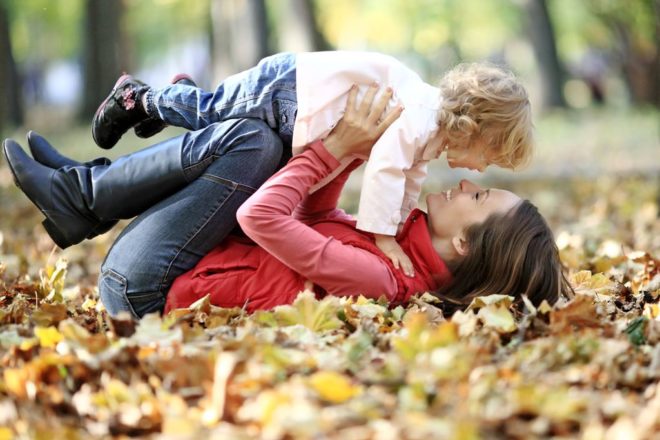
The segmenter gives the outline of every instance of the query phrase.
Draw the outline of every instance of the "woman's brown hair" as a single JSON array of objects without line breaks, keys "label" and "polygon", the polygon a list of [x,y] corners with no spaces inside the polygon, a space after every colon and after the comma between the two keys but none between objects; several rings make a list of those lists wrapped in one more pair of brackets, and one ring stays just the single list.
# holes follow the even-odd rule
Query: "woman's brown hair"
[{"label": "woman's brown hair", "polygon": [[536,307],[545,299],[552,305],[557,301],[560,295],[572,296],[572,290],[564,275],[557,247],[551,230],[545,220],[531,202],[525,199],[506,214],[492,214],[484,222],[470,226],[465,232],[468,245],[468,255],[447,263],[453,275],[453,281],[435,292],[436,296],[449,303],[451,309],[467,307],[474,297],[492,294],[503,294],[514,296],[518,302],[524,293]]}]

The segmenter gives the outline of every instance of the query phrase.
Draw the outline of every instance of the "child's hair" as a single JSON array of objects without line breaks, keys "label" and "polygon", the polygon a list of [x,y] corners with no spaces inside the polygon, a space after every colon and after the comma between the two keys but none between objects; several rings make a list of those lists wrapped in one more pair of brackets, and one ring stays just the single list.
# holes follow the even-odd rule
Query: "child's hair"
[{"label": "child's hair", "polygon": [[484,222],[470,226],[465,230],[466,240],[468,244],[468,255],[446,262],[453,276],[452,281],[435,292],[436,296],[445,301],[450,309],[463,309],[477,296],[493,294],[501,294],[515,296],[517,304],[521,302],[523,293],[536,307],[545,300],[552,305],[562,296],[569,298],[573,296],[573,291],[564,274],[558,251],[551,229],[533,204],[527,200],[523,200],[507,213],[490,215]]},{"label": "child's hair", "polygon": [[490,163],[506,168],[515,168],[525,165],[531,157],[533,143],[531,110],[528,95],[523,85],[510,71],[489,63],[471,63],[458,65],[443,76],[439,85],[443,99],[442,109],[439,114],[439,123],[445,140],[454,145],[464,145],[480,136],[492,150]]}]

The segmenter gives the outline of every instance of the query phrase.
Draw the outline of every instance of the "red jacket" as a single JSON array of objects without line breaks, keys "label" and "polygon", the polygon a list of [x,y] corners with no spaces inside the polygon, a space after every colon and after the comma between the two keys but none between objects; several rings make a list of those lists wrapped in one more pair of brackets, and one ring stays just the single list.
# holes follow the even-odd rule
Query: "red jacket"
[{"label": "red jacket", "polygon": [[177,278],[169,291],[165,311],[187,306],[210,292],[212,304],[224,307],[245,307],[249,312],[291,303],[309,280],[317,295],[354,295],[363,294],[369,297],[384,295],[394,304],[406,302],[412,294],[436,289],[451,279],[447,267],[433,248],[426,220],[426,214],[419,210],[413,210],[396,239],[415,267],[415,277],[410,278],[394,268],[389,259],[375,246],[372,234],[354,229],[356,222],[336,208],[338,197],[349,174],[362,162],[357,161],[325,187],[308,196],[309,188],[333,171],[339,164],[318,141],[304,153],[296,156],[253,195],[239,210],[238,218],[243,229],[253,240],[231,236],[208,254],[191,270]]}]

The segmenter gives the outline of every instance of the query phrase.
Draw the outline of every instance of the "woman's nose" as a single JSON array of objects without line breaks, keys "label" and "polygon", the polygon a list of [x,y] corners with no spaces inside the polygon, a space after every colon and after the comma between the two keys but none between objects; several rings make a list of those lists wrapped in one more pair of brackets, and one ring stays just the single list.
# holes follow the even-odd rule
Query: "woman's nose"
[{"label": "woman's nose", "polygon": [[459,184],[460,189],[464,192],[469,191],[479,190],[479,188],[477,185],[466,179],[462,179]]}]

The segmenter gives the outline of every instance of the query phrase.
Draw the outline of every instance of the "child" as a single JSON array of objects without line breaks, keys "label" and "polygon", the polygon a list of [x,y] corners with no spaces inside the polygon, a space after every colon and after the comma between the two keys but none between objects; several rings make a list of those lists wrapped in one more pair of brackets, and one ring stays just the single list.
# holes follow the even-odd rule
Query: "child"
[{"label": "child", "polygon": [[[532,147],[530,103],[525,89],[511,73],[487,64],[461,65],[445,74],[437,88],[423,82],[417,74],[392,57],[376,53],[333,51],[295,54],[285,53],[265,58],[255,67],[227,78],[211,93],[187,84],[174,84],[161,89],[153,89],[127,75],[122,76],[95,115],[92,126],[94,141],[103,148],[112,148],[125,132],[139,124],[157,121],[194,130],[228,119],[243,118],[260,118],[276,131],[291,154],[298,154],[312,141],[325,138],[342,115],[352,85],[368,85],[359,91],[372,99],[380,85],[394,95],[390,102],[400,106],[402,114],[386,131],[374,146],[365,170],[358,212],[358,229],[373,233],[376,245],[409,276],[414,276],[412,264],[394,239],[399,227],[416,206],[428,161],[438,158],[444,152],[450,167],[463,167],[483,171],[490,163],[507,168],[517,168],[529,159]],[[332,180],[352,160],[346,160],[344,166],[316,186],[312,191]]]}]

